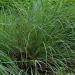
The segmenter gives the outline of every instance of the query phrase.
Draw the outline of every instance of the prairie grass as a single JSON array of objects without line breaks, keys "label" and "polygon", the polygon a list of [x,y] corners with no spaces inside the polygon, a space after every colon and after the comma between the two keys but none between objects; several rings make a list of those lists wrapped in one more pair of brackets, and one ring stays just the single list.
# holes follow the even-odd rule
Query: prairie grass
[{"label": "prairie grass", "polygon": [[[49,72],[49,75],[71,75],[71,74],[73,71],[74,73],[73,75],[75,74],[75,1],[73,0],[0,0],[0,75],[48,75]],[[64,71],[59,68],[65,69],[65,71]],[[63,73],[66,72],[66,74]],[[68,72],[72,72],[70,73]]]}]

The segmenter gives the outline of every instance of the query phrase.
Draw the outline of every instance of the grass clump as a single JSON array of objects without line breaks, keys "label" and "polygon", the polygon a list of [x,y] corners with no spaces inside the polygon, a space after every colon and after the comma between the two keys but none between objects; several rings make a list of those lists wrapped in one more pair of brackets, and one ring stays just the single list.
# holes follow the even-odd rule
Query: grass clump
[{"label": "grass clump", "polygon": [[[0,64],[0,73],[3,75],[7,74],[8,75],[47,75],[56,75],[60,68],[60,67],[64,68],[66,72],[71,71],[71,72],[75,72],[75,33],[75,11],[75,1],[61,0],[21,0],[0,0],[0,50],[2,53],[1,57],[0,59],[2,64]],[[9,73],[7,69],[9,69],[10,72]],[[63,75],[63,73],[60,74]],[[10,70],[11,68],[11,72]]]}]

